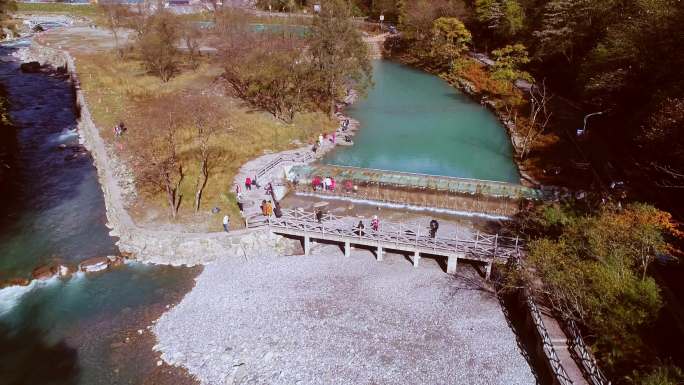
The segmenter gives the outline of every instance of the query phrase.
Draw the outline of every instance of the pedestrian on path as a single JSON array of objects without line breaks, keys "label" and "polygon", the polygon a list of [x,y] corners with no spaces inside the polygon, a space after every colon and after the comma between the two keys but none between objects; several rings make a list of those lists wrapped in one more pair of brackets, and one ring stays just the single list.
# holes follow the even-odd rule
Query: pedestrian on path
[{"label": "pedestrian on path", "polygon": [[322,210],[317,208],[315,211],[315,216],[318,223],[320,223],[322,222],[323,214]]},{"label": "pedestrian on path", "polygon": [[244,207],[242,193],[240,192],[238,192],[236,198],[237,205],[241,213],[242,211],[243,213]]},{"label": "pedestrian on path", "polygon": [[226,214],[223,218],[223,225],[224,231],[228,233],[229,232],[230,222],[230,217],[227,215]]},{"label": "pedestrian on path", "polygon": [[280,206],[279,202],[276,201],[275,204],[274,210],[274,214],[276,217],[277,218],[281,218],[282,216],[282,210]]},{"label": "pedestrian on path", "polygon": [[378,215],[374,215],[372,220],[371,223],[371,227],[374,231],[378,231],[379,229],[379,220],[377,216]]},{"label": "pedestrian on path", "polygon": [[271,201],[269,200],[266,204],[266,216],[270,217],[271,216],[273,215],[273,205]]},{"label": "pedestrian on path", "polygon": [[266,200],[262,200],[262,202],[260,206],[262,214],[262,215],[267,216],[267,204]]},{"label": "pedestrian on path", "polygon": [[252,182],[250,177],[246,177],[245,182],[245,188],[247,191],[251,191],[251,188]]}]

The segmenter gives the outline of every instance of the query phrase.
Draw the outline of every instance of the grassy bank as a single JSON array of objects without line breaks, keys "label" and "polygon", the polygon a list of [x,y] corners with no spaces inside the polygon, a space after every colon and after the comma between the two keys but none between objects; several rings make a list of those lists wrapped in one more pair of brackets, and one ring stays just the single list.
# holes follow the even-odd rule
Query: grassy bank
[{"label": "grassy bank", "polygon": [[[182,127],[179,133],[182,143],[180,156],[185,165],[185,175],[180,190],[184,197],[180,207],[179,221],[199,230],[220,228],[220,216],[207,214],[212,207],[218,207],[230,213],[234,223],[240,223],[233,190],[233,179],[242,164],[268,151],[278,151],[295,147],[292,141],[310,142],[322,132],[331,130],[335,125],[326,114],[318,113],[299,113],[292,124],[286,124],[261,111],[255,111],[245,106],[240,100],[224,94],[225,87],[216,80],[222,69],[206,59],[197,70],[186,70],[166,83],[147,73],[140,62],[134,58],[120,60],[113,53],[77,54],[78,72],[94,119],[106,141],[113,143],[121,158],[131,161],[144,143],[136,143],[135,130],[146,130],[145,123],[159,118],[149,112],[182,107],[194,96],[210,93],[216,107],[211,116],[221,122],[221,127],[211,139],[210,144],[216,155],[211,163],[208,183],[203,195],[203,204],[199,214],[193,214],[192,201],[198,170],[198,161],[194,158],[198,147],[193,139],[194,127]],[[160,224],[168,221],[168,211],[163,195],[158,192],[143,194],[131,209],[137,221]],[[114,138],[112,127],[120,121],[125,123],[129,131],[121,138]]]},{"label": "grassy bank", "polygon": [[63,14],[84,17],[95,17],[99,15],[97,6],[93,4],[78,4],[56,3],[17,3],[17,11],[21,13],[44,13]]}]

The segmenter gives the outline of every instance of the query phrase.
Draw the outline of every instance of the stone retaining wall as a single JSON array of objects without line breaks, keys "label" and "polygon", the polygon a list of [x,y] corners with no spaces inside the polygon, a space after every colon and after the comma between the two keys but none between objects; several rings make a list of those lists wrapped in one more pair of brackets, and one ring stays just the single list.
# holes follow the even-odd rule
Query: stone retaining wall
[{"label": "stone retaining wall", "polygon": [[267,229],[235,231],[228,234],[224,232],[210,233],[194,233],[154,230],[140,227],[133,221],[125,207],[119,179],[112,168],[112,160],[93,120],[84,93],[81,91],[74,58],[67,52],[40,45],[34,42],[27,51],[19,55],[25,61],[37,61],[69,72],[75,91],[76,105],[80,112],[78,127],[81,142],[92,154],[103,193],[110,235],[118,237],[117,245],[122,253],[129,253],[136,259],[146,262],[175,265],[193,265],[210,263],[220,258],[229,257],[248,258],[268,253],[283,252],[291,243],[270,233]]}]

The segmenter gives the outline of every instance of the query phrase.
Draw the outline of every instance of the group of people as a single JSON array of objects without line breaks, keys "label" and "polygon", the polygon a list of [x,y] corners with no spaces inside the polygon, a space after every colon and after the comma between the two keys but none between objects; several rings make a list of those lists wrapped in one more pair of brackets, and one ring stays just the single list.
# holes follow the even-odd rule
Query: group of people
[{"label": "group of people", "polygon": [[282,215],[282,211],[280,205],[278,201],[275,202],[275,204],[270,200],[263,200],[260,206],[263,216],[269,217],[275,215],[279,219]]},{"label": "group of people", "polygon": [[[439,227],[439,223],[436,219],[432,219],[429,224],[429,233],[431,238],[435,238]],[[380,227],[380,222],[378,216],[374,215],[371,221],[370,226],[373,231],[379,231]],[[355,229],[356,235],[363,236],[365,235],[365,226],[363,221],[359,221]],[[318,211],[317,214],[317,218],[320,223],[320,219],[318,219]],[[411,234],[415,234],[413,231]]]},{"label": "group of people", "polygon": [[[380,222],[378,216],[374,215],[372,219],[370,224],[373,231],[379,231],[380,226]],[[355,233],[360,236],[364,236],[365,234],[365,226],[363,222],[364,221],[359,221],[359,223],[357,224]]]},{"label": "group of people", "polygon": [[312,180],[312,185],[313,191],[317,191],[319,188],[324,191],[335,191],[336,186],[336,182],[334,178],[329,176],[324,178],[316,176]]},{"label": "group of people", "polygon": [[253,178],[249,177],[250,176],[246,177],[245,182],[245,188],[246,190],[251,191],[252,187],[258,188],[260,187],[258,184],[256,174]]}]

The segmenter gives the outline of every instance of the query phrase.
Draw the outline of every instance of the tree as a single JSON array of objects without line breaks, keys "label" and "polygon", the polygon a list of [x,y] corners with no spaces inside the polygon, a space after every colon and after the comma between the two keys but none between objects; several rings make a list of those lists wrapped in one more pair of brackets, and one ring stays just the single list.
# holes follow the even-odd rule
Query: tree
[{"label": "tree", "polygon": [[489,30],[500,36],[507,37],[513,36],[522,29],[524,22],[524,10],[516,0],[475,0],[475,12],[477,20]]},{"label": "tree", "polygon": [[15,0],[0,0],[0,38],[6,38],[8,34],[7,35],[7,30],[11,31],[15,31],[15,26],[12,21],[13,17],[12,18],[13,13],[17,10],[17,6]]},{"label": "tree", "polygon": [[194,141],[196,142],[197,150],[195,155],[198,165],[198,173],[195,185],[195,189],[194,206],[195,212],[199,212],[203,192],[208,182],[213,161],[216,157],[217,150],[211,146],[211,142],[221,126],[218,114],[216,114],[218,107],[209,97],[197,97],[187,101],[190,106],[190,111],[191,121],[194,127]]},{"label": "tree", "polygon": [[235,48],[224,56],[224,77],[238,96],[252,105],[270,112],[275,117],[286,122],[291,122],[297,112],[302,110],[306,107],[317,105],[313,101],[318,91],[308,78],[316,70],[311,68],[311,64],[301,52],[304,51],[303,42],[291,38],[266,35],[267,36],[254,36],[249,40],[249,45],[239,50]]},{"label": "tree", "polygon": [[322,11],[314,17],[308,43],[310,52],[313,71],[312,75],[320,85],[321,94],[329,106],[331,117],[335,112],[335,104],[337,99],[346,92],[347,86],[352,86],[359,92],[363,94],[371,83],[372,71],[367,45],[363,40],[359,32],[350,19],[350,10],[345,0],[328,0],[322,2]]},{"label": "tree", "polygon": [[172,97],[166,96],[149,101],[146,106],[141,106],[146,112],[144,121],[134,122],[140,129],[131,130],[129,143],[134,147],[133,156],[133,162],[138,173],[137,182],[142,190],[151,194],[163,193],[172,218],[176,218],[182,198],[180,186],[185,176],[184,162],[179,155],[181,143],[179,132],[184,120],[188,118],[182,114],[180,109],[168,108],[169,104],[176,100]]},{"label": "tree", "polygon": [[576,2],[572,0],[553,0],[548,2],[545,8],[542,20],[542,28],[534,33],[539,42],[538,54],[543,57],[547,57],[559,54],[563,55],[569,64],[573,59],[573,49],[578,36],[581,32],[577,20],[582,17],[577,10]]},{"label": "tree", "polygon": [[[660,188],[675,189],[684,189],[684,98],[667,98],[659,104],[656,111],[652,113],[639,138],[651,155],[651,167],[657,179],[656,183]],[[670,151],[661,151],[666,147]]]},{"label": "tree", "polygon": [[471,42],[472,38],[471,34],[459,19],[448,17],[441,17],[434,21],[432,31],[432,56],[447,64],[450,70],[454,69],[456,65],[456,61],[467,48],[467,45]]},{"label": "tree", "polygon": [[577,321],[588,329],[604,363],[613,364],[626,360],[638,359],[642,343],[639,336],[640,330],[652,320],[662,305],[658,287],[654,279],[645,274],[655,255],[668,251],[667,237],[681,236],[669,214],[645,204],[630,204],[623,208],[608,206],[595,213],[582,213],[571,206],[547,205],[536,208],[530,216],[533,220],[527,230],[537,234],[528,244],[529,252],[521,272],[527,285],[538,300],[548,305],[564,318]]},{"label": "tree", "polygon": [[105,17],[106,25],[112,33],[115,43],[115,49],[119,58],[123,58],[124,52],[121,48],[119,37],[119,29],[124,26],[125,20],[129,14],[128,8],[121,3],[107,2],[99,5],[100,8]]},{"label": "tree", "polygon": [[647,372],[637,372],[636,370],[629,380],[629,383],[635,385],[681,385],[684,381],[684,372],[679,367],[672,365],[658,365]]},{"label": "tree", "polygon": [[168,12],[162,11],[148,18],[141,35],[138,40],[138,44],[144,63],[148,70],[158,75],[163,82],[167,82],[178,70],[180,59],[180,52],[177,47],[181,35],[180,26],[176,17]]},{"label": "tree", "polygon": [[195,69],[199,66],[200,48],[202,33],[201,29],[192,21],[186,21],[183,25],[181,33],[181,38],[187,50],[189,62],[192,68]]},{"label": "tree", "polygon": [[552,113],[547,107],[549,101],[551,100],[552,96],[548,94],[545,82],[543,80],[541,86],[536,85],[531,88],[529,94],[530,98],[529,109],[529,116],[522,129],[523,137],[523,141],[520,145],[520,157],[524,159],[529,154],[532,144],[536,142],[537,138],[544,132],[550,120]]},{"label": "tree", "polygon": [[492,76],[496,79],[514,82],[517,80],[522,79],[533,83],[533,77],[527,72],[520,69],[520,67],[530,62],[527,50],[523,44],[518,43],[513,45],[508,45],[502,48],[492,51],[495,62],[492,68]]}]

